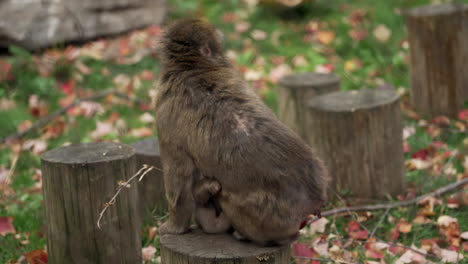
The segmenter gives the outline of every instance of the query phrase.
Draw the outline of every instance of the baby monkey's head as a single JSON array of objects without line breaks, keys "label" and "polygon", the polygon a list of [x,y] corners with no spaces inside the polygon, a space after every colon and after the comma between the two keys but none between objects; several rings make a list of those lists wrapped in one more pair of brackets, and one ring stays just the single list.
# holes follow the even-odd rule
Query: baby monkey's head
[{"label": "baby monkey's head", "polygon": [[198,61],[203,58],[213,62],[224,60],[223,47],[224,37],[221,31],[217,29],[209,23],[195,19],[186,19],[184,20],[179,20],[167,27],[160,43],[161,45],[159,51],[164,62],[181,60],[188,62],[191,60],[196,60]]}]

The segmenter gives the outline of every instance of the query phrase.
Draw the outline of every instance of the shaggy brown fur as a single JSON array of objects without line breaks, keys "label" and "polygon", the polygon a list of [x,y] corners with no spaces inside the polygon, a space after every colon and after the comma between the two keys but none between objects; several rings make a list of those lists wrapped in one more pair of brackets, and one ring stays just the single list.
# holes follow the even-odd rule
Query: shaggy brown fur
[{"label": "shaggy brown fur", "polygon": [[246,238],[260,244],[285,243],[295,238],[301,223],[309,214],[319,212],[326,198],[327,173],[321,162],[307,145],[290,129],[278,120],[274,114],[245,82],[237,70],[230,64],[223,51],[222,34],[209,24],[198,20],[181,20],[168,28],[161,42],[160,50],[162,67],[158,87],[156,115],[167,200],[169,204],[170,218],[160,229],[161,233],[182,233],[188,230],[191,217],[196,207],[192,192],[194,181],[199,175],[216,180],[221,184],[222,190],[217,197],[219,204],[237,232]]}]

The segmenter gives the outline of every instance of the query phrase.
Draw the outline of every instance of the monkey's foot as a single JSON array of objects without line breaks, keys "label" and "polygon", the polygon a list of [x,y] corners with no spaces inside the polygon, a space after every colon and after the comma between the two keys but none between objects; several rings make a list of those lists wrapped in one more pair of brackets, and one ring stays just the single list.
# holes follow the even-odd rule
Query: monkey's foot
[{"label": "monkey's foot", "polygon": [[158,230],[160,235],[169,234],[182,234],[187,232],[190,230],[189,227],[181,226],[176,225],[171,222],[168,221],[161,225]]},{"label": "monkey's foot", "polygon": [[248,239],[243,236],[242,236],[237,230],[233,232],[233,234],[234,238],[235,238],[240,241],[248,241]]}]

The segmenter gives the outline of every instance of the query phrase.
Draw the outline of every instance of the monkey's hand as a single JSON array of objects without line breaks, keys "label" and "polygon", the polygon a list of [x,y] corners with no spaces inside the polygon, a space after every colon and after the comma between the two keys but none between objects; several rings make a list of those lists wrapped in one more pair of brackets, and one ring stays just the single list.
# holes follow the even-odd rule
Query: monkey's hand
[{"label": "monkey's hand", "polygon": [[160,235],[169,234],[181,234],[185,233],[189,231],[189,228],[184,226],[180,226],[173,223],[173,222],[169,220],[160,226],[158,230]]}]

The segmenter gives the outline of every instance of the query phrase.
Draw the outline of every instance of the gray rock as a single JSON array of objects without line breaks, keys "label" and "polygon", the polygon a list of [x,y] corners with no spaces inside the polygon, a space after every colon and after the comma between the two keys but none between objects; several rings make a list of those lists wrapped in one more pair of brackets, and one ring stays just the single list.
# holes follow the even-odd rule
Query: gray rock
[{"label": "gray rock", "polygon": [[116,34],[154,24],[161,24],[165,17],[167,10],[166,0],[48,0],[0,0],[0,46],[7,46],[13,44],[19,45],[30,50],[34,50],[65,42],[85,40],[101,36]]}]

